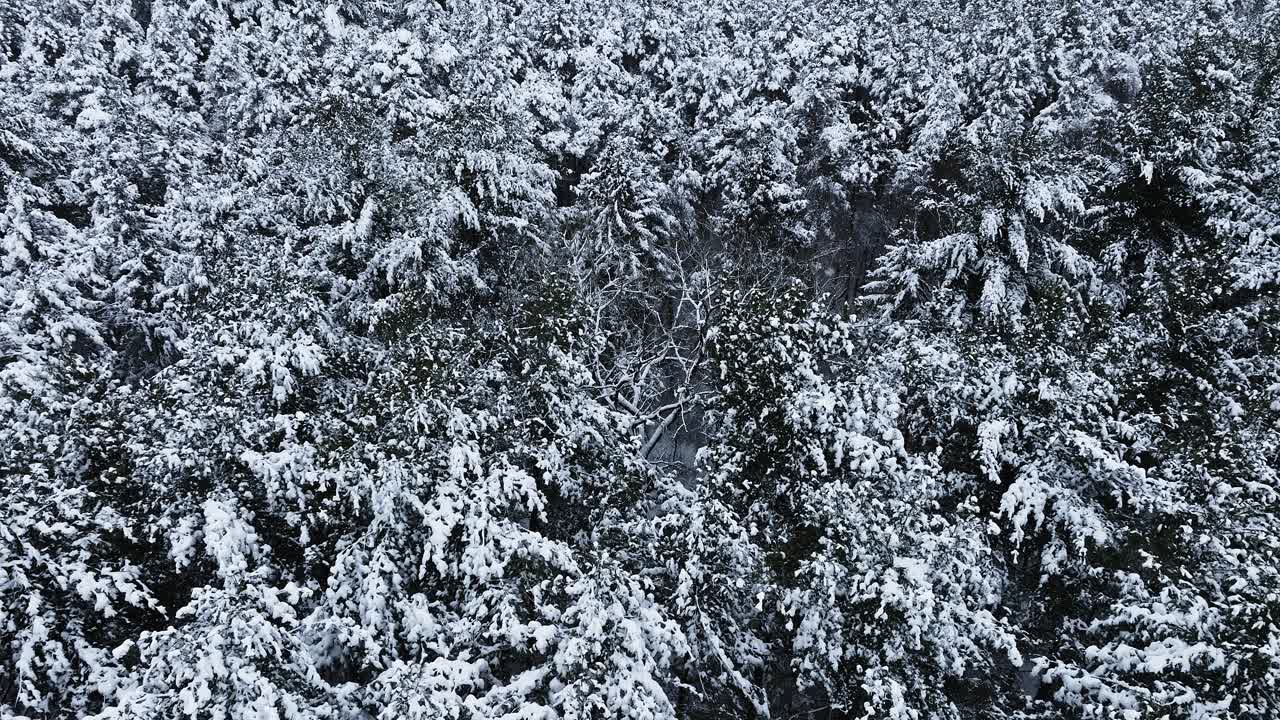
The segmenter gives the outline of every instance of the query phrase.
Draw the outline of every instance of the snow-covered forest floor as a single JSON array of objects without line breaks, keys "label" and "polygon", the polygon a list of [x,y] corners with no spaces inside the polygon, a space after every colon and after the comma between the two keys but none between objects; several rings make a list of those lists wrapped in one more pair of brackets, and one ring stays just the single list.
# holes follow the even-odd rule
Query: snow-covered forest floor
[{"label": "snow-covered forest floor", "polygon": [[947,720],[1276,720],[1280,705],[1280,1],[1266,0],[0,0],[0,718],[98,720]]}]

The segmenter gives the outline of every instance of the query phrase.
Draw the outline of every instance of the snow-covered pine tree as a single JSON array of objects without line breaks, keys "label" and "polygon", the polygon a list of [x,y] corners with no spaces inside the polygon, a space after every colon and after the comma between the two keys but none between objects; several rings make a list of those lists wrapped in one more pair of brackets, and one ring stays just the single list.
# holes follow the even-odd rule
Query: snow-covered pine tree
[{"label": "snow-covered pine tree", "polygon": [[285,2],[278,0],[7,0],[0,3],[0,716],[20,718],[470,718],[1270,718],[1280,712],[1277,610],[1280,216],[1276,83],[1280,9],[1272,2],[1102,0],[777,2],[773,0]]}]

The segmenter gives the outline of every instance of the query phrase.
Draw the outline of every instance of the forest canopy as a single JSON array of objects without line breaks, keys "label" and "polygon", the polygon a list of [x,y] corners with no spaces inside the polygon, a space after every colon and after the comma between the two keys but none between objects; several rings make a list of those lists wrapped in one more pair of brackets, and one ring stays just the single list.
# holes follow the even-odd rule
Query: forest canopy
[{"label": "forest canopy", "polygon": [[1276,0],[539,0],[0,0],[0,718],[102,720],[940,720],[963,719],[1272,720],[1280,714],[1280,9]]}]

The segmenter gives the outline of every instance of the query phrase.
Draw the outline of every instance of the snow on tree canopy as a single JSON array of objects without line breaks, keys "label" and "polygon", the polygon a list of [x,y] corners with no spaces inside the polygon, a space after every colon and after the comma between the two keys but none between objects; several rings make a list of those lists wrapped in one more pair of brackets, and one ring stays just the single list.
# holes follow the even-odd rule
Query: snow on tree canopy
[{"label": "snow on tree canopy", "polygon": [[1276,0],[903,0],[601,3],[509,0],[2,0],[0,20],[0,717],[27,720],[843,720],[1269,720],[1280,716],[1280,7]]}]

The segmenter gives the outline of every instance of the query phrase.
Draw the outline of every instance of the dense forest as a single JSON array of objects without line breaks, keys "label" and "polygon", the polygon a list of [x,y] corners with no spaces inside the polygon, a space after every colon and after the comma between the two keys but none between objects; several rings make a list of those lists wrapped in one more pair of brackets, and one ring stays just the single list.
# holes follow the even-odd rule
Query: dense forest
[{"label": "dense forest", "polygon": [[1275,720],[1280,706],[1280,1],[1251,0],[0,0],[0,718],[124,720],[909,720],[962,719]]}]

